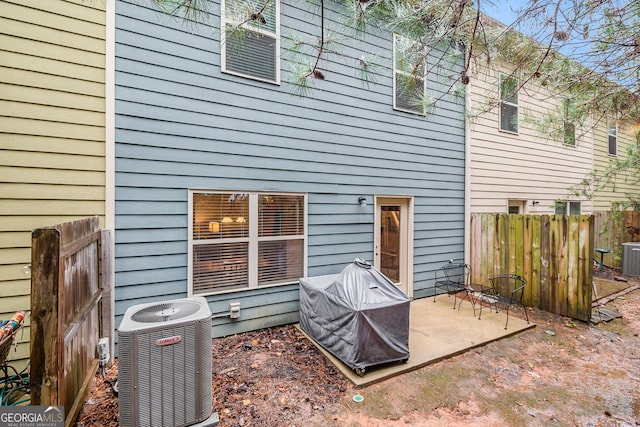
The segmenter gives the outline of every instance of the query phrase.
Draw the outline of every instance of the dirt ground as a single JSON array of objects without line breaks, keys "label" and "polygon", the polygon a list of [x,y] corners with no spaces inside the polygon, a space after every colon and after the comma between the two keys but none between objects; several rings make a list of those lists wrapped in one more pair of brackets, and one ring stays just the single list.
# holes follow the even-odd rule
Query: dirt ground
[{"label": "dirt ground", "polygon": [[[640,290],[635,290],[608,303],[607,308],[621,314],[621,318],[593,325],[531,309],[528,316],[538,326],[527,331],[409,373],[360,389],[355,389],[293,325],[278,327],[213,340],[213,406],[220,419],[220,426],[430,426],[639,426],[640,420]],[[108,384],[98,374],[77,422],[76,426],[118,426],[118,402]],[[115,380],[118,368],[115,364],[106,373],[107,380]],[[365,399],[357,404],[352,398],[359,394]]]}]

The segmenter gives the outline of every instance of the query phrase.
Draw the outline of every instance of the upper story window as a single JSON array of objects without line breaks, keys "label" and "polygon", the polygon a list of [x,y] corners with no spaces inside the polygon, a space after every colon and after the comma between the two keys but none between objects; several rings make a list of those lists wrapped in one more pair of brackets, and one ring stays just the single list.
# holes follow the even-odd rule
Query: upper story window
[{"label": "upper story window", "polygon": [[581,202],[577,201],[556,201],[555,206],[555,214],[562,215],[581,215]]},{"label": "upper story window", "polygon": [[617,123],[614,121],[609,121],[608,126],[608,154],[612,156],[617,156]]},{"label": "upper story window", "polygon": [[426,92],[426,65],[425,61],[426,55],[425,47],[420,43],[403,36],[393,33],[393,61],[394,67],[393,72],[394,76],[393,83],[393,108],[399,110],[424,115],[425,113],[424,101]]},{"label": "upper story window", "polygon": [[563,103],[564,123],[564,145],[575,146],[576,144],[575,125],[571,119],[572,116],[571,111],[571,101],[568,99],[564,99]]},{"label": "upper story window", "polygon": [[189,285],[191,294],[211,294],[225,291],[294,283],[305,274],[306,240],[306,196],[301,194],[212,192],[194,191],[190,193]]},{"label": "upper story window", "polygon": [[280,84],[280,25],[279,0],[264,0],[264,3],[245,0],[221,0],[221,71],[276,84]]},{"label": "upper story window", "polygon": [[500,75],[500,130],[514,133],[518,133],[518,82],[517,78],[511,75]]}]

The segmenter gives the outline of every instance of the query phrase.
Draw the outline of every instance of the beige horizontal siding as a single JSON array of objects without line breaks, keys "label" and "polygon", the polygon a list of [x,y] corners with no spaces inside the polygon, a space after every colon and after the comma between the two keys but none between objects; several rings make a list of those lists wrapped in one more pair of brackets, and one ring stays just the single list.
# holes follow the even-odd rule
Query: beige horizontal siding
[{"label": "beige horizontal siding", "polygon": [[23,151],[1,150],[0,154],[3,158],[2,162],[8,165],[13,166],[37,168],[44,168],[77,170],[104,171],[104,158],[100,157],[80,155],[67,155],[60,153],[29,152]]},{"label": "beige horizontal siding", "polygon": [[4,101],[0,100],[0,111],[4,111],[7,117],[26,118],[33,120],[71,124],[78,124],[82,126],[95,126],[97,127],[104,126],[104,113],[95,112],[86,110],[56,107],[22,102]]},{"label": "beige horizontal siding", "polygon": [[[105,1],[67,0],[0,0],[0,317],[9,317],[17,310],[30,309],[30,277],[25,267],[31,263],[31,231],[37,228],[96,215],[103,216],[105,211],[105,20]],[[18,351],[10,355],[10,359],[23,359],[16,364],[24,363],[29,354],[29,327],[18,338]]]},{"label": "beige horizontal siding", "polygon": [[[9,296],[24,295],[26,290],[28,294],[30,287],[30,280],[23,270],[22,280],[18,279],[13,280],[9,280],[2,282],[2,286],[0,288],[0,298],[4,298],[5,296]],[[22,268],[23,266],[19,267]]]},{"label": "beige horizontal siding", "polygon": [[81,94],[91,96],[104,97],[104,84],[100,81],[83,81],[81,86],[74,79],[70,79],[64,76],[57,76],[36,71],[16,69],[8,66],[0,61],[0,74],[2,77],[2,82],[13,84],[25,87],[36,87],[47,88],[51,90]]},{"label": "beige horizontal siding", "polygon": [[0,205],[0,215],[7,216],[12,215],[18,212],[38,212],[49,215],[58,216],[68,215],[71,216],[92,216],[102,214],[104,207],[104,200],[89,201],[73,200],[34,200],[4,199]]},{"label": "beige horizontal siding", "polygon": [[[77,63],[81,60],[81,64],[86,66],[98,68],[104,68],[105,60],[104,52],[90,52],[70,47],[59,45],[53,45],[44,41],[33,40],[7,35],[3,35],[0,39],[0,50],[17,53],[28,56],[45,58],[70,63]],[[46,49],[42,50],[45,45]]]},{"label": "beige horizontal siding", "polygon": [[30,299],[28,295],[21,295],[19,296],[7,296],[0,299],[0,313],[15,313],[15,311],[22,310],[27,311],[30,307]]},{"label": "beige horizontal siding", "polygon": [[55,14],[81,21],[93,22],[104,25],[105,21],[105,16],[102,12],[105,8],[106,0],[71,0],[55,1],[49,0],[45,2],[30,0],[6,0],[5,2],[10,4],[24,6],[33,11],[43,11],[47,13],[47,17]]},{"label": "beige horizontal siding", "polygon": [[81,155],[94,156],[100,157],[104,156],[104,141],[83,139],[82,140],[58,138],[47,135],[6,134],[0,136],[0,147],[7,150],[31,152],[57,153],[60,154]]},{"label": "beige horizontal siding", "polygon": [[[0,283],[0,287],[4,286],[5,281],[17,281],[26,277],[31,277],[25,274],[23,267],[31,264],[30,256],[28,259],[24,259],[21,263],[17,264],[0,264],[0,277],[3,279]],[[24,287],[20,288],[20,295],[28,295],[30,292],[30,280],[28,284],[27,282]]]},{"label": "beige horizontal siding", "polygon": [[104,186],[105,174],[101,171],[96,171],[72,170],[62,169],[58,170],[54,169],[45,170],[37,168],[9,167],[0,166],[0,175],[3,181],[9,183],[59,184],[65,186],[66,190],[72,193],[77,190],[68,186]]},{"label": "beige horizontal siding", "polygon": [[[2,8],[2,19],[7,22],[2,22],[2,28],[6,28],[6,33],[13,34],[24,38],[43,41],[53,44],[57,44],[81,49],[89,51],[105,51],[105,44],[96,43],[95,40],[104,40],[104,19],[81,19],[67,15],[66,11],[59,13],[53,13],[47,8],[45,3],[54,3],[58,7],[67,7],[70,12],[81,10],[74,6],[72,2],[49,0],[45,2],[22,2],[26,5],[17,4],[10,1],[3,1]],[[100,15],[104,18],[104,14],[94,8],[93,15]]]},{"label": "beige horizontal siding", "polygon": [[39,72],[46,78],[47,75],[70,77],[80,81],[97,82],[104,83],[104,72],[99,67],[95,67],[69,62],[63,62],[59,60],[26,55],[12,52],[2,51],[0,53],[8,67],[20,70],[26,70]]},{"label": "beige horizontal siding", "polygon": [[17,184],[0,184],[0,199],[6,199],[10,197],[21,200],[35,199],[39,201],[48,200],[56,200],[69,199],[75,201],[84,201],[86,200],[103,202],[105,197],[103,185],[96,186],[80,185],[72,185],[28,184],[15,183]]},{"label": "beige horizontal siding", "polygon": [[91,97],[85,95],[40,88],[19,86],[6,84],[0,84],[0,99],[16,103],[19,102],[34,105],[45,105],[67,109],[72,109],[77,111],[77,106],[82,106],[83,110],[104,113],[104,98],[99,96]]},{"label": "beige horizontal siding", "polygon": [[[606,171],[612,161],[623,160],[626,158],[626,152],[629,147],[637,143],[634,134],[634,130],[629,127],[620,126],[618,129],[617,146],[617,156],[611,156],[608,152],[608,132],[606,123],[602,121],[595,127],[594,148],[594,169],[598,175]],[[628,171],[622,172],[616,176],[612,184],[596,192],[594,198],[594,209],[601,211],[607,211],[611,209],[612,203],[619,202],[624,202],[628,200],[628,195],[633,195],[637,198],[640,198],[640,190],[639,186],[632,184],[639,178],[636,176],[637,168]]]},{"label": "beige horizontal siding", "polygon": [[[82,219],[94,215],[90,214],[72,215],[74,214],[56,215],[43,211],[41,215],[33,212],[21,215],[0,217],[0,232],[15,232],[15,230],[27,230],[30,232],[37,228],[55,225],[56,224]],[[103,222],[101,217],[101,226],[104,226]]]},{"label": "beige horizontal siding", "polygon": [[6,264],[14,264],[23,262],[26,259],[30,259],[30,247],[20,248],[0,249],[0,259]]},{"label": "beige horizontal siding", "polygon": [[104,126],[95,126],[66,123],[42,121],[37,122],[31,119],[10,117],[0,117],[0,128],[6,131],[26,135],[42,135],[41,133],[37,133],[39,128],[47,128],[47,136],[84,140],[97,141],[104,140],[105,135]]},{"label": "beige horizontal siding", "polygon": [[30,248],[31,241],[31,233],[27,231],[19,231],[17,232],[10,232],[0,233],[0,249],[9,248],[20,248],[18,247]]},{"label": "beige horizontal siding", "polygon": [[[475,116],[470,123],[470,136],[469,140],[470,164],[471,212],[507,212],[509,200],[525,201],[525,213],[553,213],[555,199],[572,199],[569,188],[582,180],[592,167],[592,135],[588,129],[576,136],[577,142],[575,147],[567,146],[541,132],[535,124],[530,122],[529,117],[539,117],[542,113],[555,110],[562,99],[551,95],[545,88],[531,85],[519,92],[519,133],[515,134],[499,131],[499,109],[497,105]],[[489,104],[488,100],[497,97],[500,72],[483,70],[473,77],[471,85],[471,115],[481,110],[481,106]],[[591,213],[592,202],[580,199],[583,213]],[[539,202],[533,206],[533,201]],[[507,66],[503,71],[508,72]]]}]

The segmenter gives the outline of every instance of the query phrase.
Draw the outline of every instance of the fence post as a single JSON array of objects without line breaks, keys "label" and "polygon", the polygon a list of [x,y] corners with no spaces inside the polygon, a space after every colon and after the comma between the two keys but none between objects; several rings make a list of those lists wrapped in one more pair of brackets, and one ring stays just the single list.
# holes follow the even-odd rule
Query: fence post
[{"label": "fence post", "polygon": [[58,324],[59,278],[60,231],[54,228],[42,228],[34,231],[32,235],[32,257],[31,306],[38,309],[31,312],[30,341],[30,392],[32,405],[56,405],[58,401],[58,376],[61,352],[60,343],[64,341]]}]

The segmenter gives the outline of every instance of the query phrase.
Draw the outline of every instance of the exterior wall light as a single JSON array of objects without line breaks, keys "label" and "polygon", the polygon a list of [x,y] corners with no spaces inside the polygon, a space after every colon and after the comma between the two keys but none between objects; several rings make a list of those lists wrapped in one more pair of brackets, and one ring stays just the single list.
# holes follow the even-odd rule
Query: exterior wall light
[{"label": "exterior wall light", "polygon": [[366,197],[362,196],[361,195],[358,199],[358,203],[363,207],[367,205],[367,202]]},{"label": "exterior wall light", "polygon": [[536,206],[539,205],[540,202],[536,200],[535,200],[533,201],[532,202],[532,206]]}]

